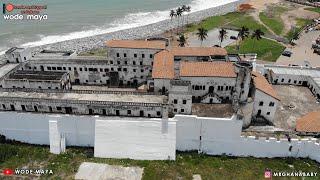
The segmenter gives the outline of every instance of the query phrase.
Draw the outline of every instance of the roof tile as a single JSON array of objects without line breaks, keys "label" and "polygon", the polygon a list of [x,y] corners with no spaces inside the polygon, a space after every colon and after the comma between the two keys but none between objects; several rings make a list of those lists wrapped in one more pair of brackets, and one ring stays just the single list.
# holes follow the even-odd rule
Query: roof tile
[{"label": "roof tile", "polygon": [[159,79],[173,79],[174,77],[174,60],[173,56],[169,51],[165,50],[164,50],[160,52],[156,54],[155,53],[154,60],[152,74],[152,78]]},{"label": "roof tile", "polygon": [[120,48],[125,48],[142,49],[165,49],[166,47],[166,43],[163,41],[154,41],[136,40],[109,40],[111,41],[107,41],[106,44],[107,47]]},{"label": "roof tile", "polygon": [[311,112],[297,120],[296,126],[296,130],[300,132],[320,132],[320,109],[319,111]]},{"label": "roof tile", "polygon": [[256,88],[269,95],[273,97],[278,100],[280,100],[280,99],[277,93],[273,88],[271,84],[269,84],[265,77],[260,74],[261,73],[256,72],[252,72],[253,81]]}]

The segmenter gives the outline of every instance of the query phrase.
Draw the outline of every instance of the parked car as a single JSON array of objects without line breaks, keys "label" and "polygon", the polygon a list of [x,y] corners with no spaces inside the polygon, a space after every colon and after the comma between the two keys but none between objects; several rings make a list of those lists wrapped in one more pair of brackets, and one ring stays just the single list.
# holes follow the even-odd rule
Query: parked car
[{"label": "parked car", "polygon": [[320,49],[314,49],[314,52],[312,53],[315,53],[319,55],[320,55]]},{"label": "parked car", "polygon": [[237,37],[235,36],[230,36],[230,39],[235,40],[237,40]]},{"label": "parked car", "polygon": [[284,56],[291,57],[292,54],[293,53],[289,51],[285,51],[281,54]]}]

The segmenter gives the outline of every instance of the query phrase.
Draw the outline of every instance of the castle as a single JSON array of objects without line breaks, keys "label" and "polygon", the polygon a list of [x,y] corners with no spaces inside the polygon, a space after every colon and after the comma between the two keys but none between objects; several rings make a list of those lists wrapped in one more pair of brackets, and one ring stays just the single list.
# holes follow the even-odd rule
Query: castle
[{"label": "castle", "polygon": [[0,111],[19,111],[45,113],[56,113],[86,115],[118,116],[135,117],[164,118],[172,117],[176,114],[193,115],[193,106],[200,104],[208,106],[216,104],[231,104],[233,112],[243,121],[244,126],[248,126],[254,118],[262,118],[272,123],[279,99],[276,93],[265,77],[258,73],[254,72],[252,63],[240,60],[233,62],[225,49],[217,47],[170,47],[166,41],[153,40],[111,40],[106,43],[107,56],[103,57],[87,56],[78,56],[73,52],[52,51],[46,50],[36,53],[32,53],[28,49],[12,48],[6,52],[7,64],[0,66]]}]

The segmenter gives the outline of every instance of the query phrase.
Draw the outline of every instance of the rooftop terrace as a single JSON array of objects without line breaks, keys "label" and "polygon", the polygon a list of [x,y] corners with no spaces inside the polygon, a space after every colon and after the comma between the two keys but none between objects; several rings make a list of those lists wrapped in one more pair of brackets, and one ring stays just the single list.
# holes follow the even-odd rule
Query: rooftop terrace
[{"label": "rooftop terrace", "polygon": [[20,70],[13,73],[8,76],[8,79],[13,80],[13,79],[16,80],[36,80],[53,81],[57,81],[62,79],[63,75],[67,74],[65,73],[67,72],[55,72],[49,71],[51,72],[45,71],[20,71]]},{"label": "rooftop terrace", "polygon": [[77,101],[88,102],[86,101],[95,102],[106,103],[110,102],[121,103],[137,103],[156,104],[160,104],[167,103],[167,99],[166,96],[159,95],[127,94],[119,94],[105,93],[107,94],[99,93],[98,94],[92,93],[93,94],[87,93],[77,93],[73,92],[59,93],[49,92],[51,91],[45,92],[32,92],[18,91],[0,91],[0,99],[14,98],[30,100],[32,99],[39,100],[48,100],[71,101]]},{"label": "rooftop terrace", "polygon": [[18,66],[20,65],[18,64],[13,64],[9,63],[11,64],[6,64],[1,66],[0,64],[0,78],[1,78],[7,74],[11,71]]}]

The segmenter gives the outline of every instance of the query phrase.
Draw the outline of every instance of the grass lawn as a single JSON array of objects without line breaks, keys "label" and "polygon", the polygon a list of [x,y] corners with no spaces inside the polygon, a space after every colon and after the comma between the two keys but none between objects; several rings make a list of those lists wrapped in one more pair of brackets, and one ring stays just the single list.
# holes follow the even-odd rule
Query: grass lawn
[{"label": "grass lawn", "polygon": [[264,33],[269,33],[267,29],[256,21],[255,22],[254,18],[249,15],[245,13],[236,12],[232,12],[225,15],[220,16],[216,16],[210,17],[204,20],[197,24],[194,24],[188,25],[186,32],[196,32],[199,27],[203,27],[208,30],[211,30],[215,28],[219,28],[224,26],[227,27],[239,28],[239,29],[243,26],[245,26],[251,30],[252,31],[256,29],[261,29]]},{"label": "grass lawn", "polygon": [[288,40],[292,40],[297,34],[298,33],[303,29],[303,27],[307,25],[312,23],[312,20],[305,19],[299,18],[297,19],[296,20],[296,26],[289,31],[285,36]]},{"label": "grass lawn", "polygon": [[260,20],[266,25],[272,29],[272,31],[278,35],[281,35],[282,31],[283,31],[284,25],[280,18],[276,17],[271,18],[267,17],[267,15],[263,12],[262,11],[259,15]]},{"label": "grass lawn", "polygon": [[[284,27],[284,24],[281,19],[281,14],[282,14],[287,11],[288,11],[288,8],[283,7],[279,6],[274,6],[276,7],[271,7],[266,10],[270,12],[262,12],[259,15],[260,20],[267,26],[271,29],[274,30],[272,31],[278,35],[281,35],[283,31]],[[272,15],[268,16],[269,13]]]},{"label": "grass lawn", "polygon": [[319,13],[320,13],[320,8],[305,8],[305,10],[313,11]]},{"label": "grass lawn", "polygon": [[144,167],[143,179],[149,180],[150,179],[192,179],[192,174],[200,174],[203,179],[264,179],[264,170],[268,168],[274,171],[297,171],[316,172],[320,173],[320,165],[312,160],[306,159],[294,159],[290,158],[284,159],[279,158],[275,159],[241,158],[221,156],[219,157],[214,156],[200,155],[196,153],[177,153],[176,161],[141,161],[125,159],[104,159],[92,157],[92,149],[84,148],[68,148],[66,154],[56,155],[50,154],[48,147],[25,145],[18,145],[0,144],[0,169],[9,168],[15,169],[25,166],[29,168],[40,168],[53,170],[54,174],[42,177],[42,179],[72,179],[82,162],[89,162],[106,163],[114,165],[133,166],[137,166]]},{"label": "grass lawn", "polygon": [[[240,45],[240,53],[257,53],[258,55],[258,59],[262,60],[275,62],[281,54],[285,48],[285,47],[280,44],[276,42],[271,40],[265,39],[264,38],[258,41],[254,39],[250,38],[246,38]],[[226,47],[228,53],[238,53],[236,45],[233,45]]]},{"label": "grass lawn", "polygon": [[97,49],[93,49],[89,51],[85,52],[79,53],[79,56],[106,56],[106,52],[107,53],[105,48],[101,48]]}]

